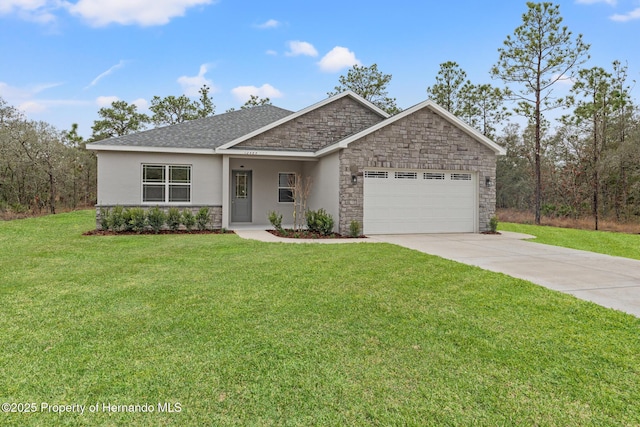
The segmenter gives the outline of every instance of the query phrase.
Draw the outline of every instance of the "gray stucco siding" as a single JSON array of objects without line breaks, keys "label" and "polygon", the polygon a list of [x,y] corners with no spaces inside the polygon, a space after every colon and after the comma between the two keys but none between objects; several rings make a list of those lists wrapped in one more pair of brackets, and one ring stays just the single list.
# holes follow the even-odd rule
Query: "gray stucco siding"
[{"label": "gray stucco siding", "polygon": [[[479,231],[487,231],[489,220],[495,211],[495,174],[496,156],[495,152],[429,109],[425,108],[352,142],[340,152],[340,233],[346,233],[352,220],[363,222],[363,180],[360,174],[367,168],[395,168],[425,170],[455,170],[468,171],[477,173]],[[351,178],[354,167],[360,176],[356,185],[352,184]],[[490,178],[492,185],[487,187],[485,183],[486,176]]]},{"label": "gray stucco siding", "polygon": [[131,206],[142,205],[142,164],[152,164],[191,165],[191,205],[214,205],[218,206],[222,204],[222,162],[220,156],[206,155],[134,152],[101,151],[97,153],[98,161],[98,194],[97,199],[98,205],[124,205]]},{"label": "gray stucco siding", "polygon": [[309,209],[315,210],[324,209],[334,217],[336,232],[338,227],[339,211],[339,184],[340,180],[339,167],[339,153],[336,152],[321,158],[318,162],[305,162],[303,174],[312,178],[312,185],[308,203]]}]

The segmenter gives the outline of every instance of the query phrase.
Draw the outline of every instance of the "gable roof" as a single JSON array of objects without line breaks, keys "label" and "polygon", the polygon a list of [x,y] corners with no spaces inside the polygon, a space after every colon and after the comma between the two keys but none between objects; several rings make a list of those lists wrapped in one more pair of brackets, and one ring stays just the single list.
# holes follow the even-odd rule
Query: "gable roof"
[{"label": "gable roof", "polygon": [[506,155],[506,150],[488,138],[480,132],[431,100],[426,100],[410,108],[390,117],[385,120],[362,131],[348,137],[330,146],[324,148],[314,153],[318,156],[322,156],[347,147],[350,143],[360,139],[399,120],[412,114],[424,108],[427,108],[439,115],[470,136],[493,151],[498,155]]},{"label": "gable roof", "polygon": [[214,150],[220,146],[263,127],[293,114],[294,112],[270,105],[263,105],[247,109],[243,109],[163,127],[156,128],[124,136],[111,138],[87,144],[88,149],[100,150],[119,149],[130,147],[138,151],[144,151],[137,148],[159,148],[167,150],[182,149],[203,149]]},{"label": "gable roof", "polygon": [[390,117],[389,114],[374,104],[355,93],[355,92],[349,90],[332,96],[288,116],[284,117],[261,128],[257,129],[250,133],[240,136],[232,141],[218,147],[218,150],[223,150],[228,149],[242,142],[299,117],[345,97],[351,97],[352,99],[368,108],[385,119]]}]

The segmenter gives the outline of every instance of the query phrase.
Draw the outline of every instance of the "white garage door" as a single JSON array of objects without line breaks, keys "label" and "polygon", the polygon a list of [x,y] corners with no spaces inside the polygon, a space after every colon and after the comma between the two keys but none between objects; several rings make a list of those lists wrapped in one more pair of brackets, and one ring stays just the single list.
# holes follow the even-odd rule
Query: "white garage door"
[{"label": "white garage door", "polygon": [[477,181],[475,173],[456,171],[368,170],[364,172],[364,233],[369,234],[436,233],[476,232],[478,206],[476,198]]}]

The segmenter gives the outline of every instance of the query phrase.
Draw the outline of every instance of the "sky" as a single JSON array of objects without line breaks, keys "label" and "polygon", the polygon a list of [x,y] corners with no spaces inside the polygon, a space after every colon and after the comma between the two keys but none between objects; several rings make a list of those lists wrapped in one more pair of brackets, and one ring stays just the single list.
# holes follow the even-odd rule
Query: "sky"
[{"label": "sky", "polygon": [[[274,105],[296,111],[323,100],[355,63],[366,67],[376,63],[380,71],[393,76],[387,91],[403,109],[427,99],[426,88],[433,84],[441,63],[455,60],[474,84],[490,83],[500,87],[503,82],[492,80],[489,72],[507,35],[520,25],[527,9],[525,1],[503,0],[396,1],[275,0],[0,0],[0,97],[24,112],[29,119],[45,121],[64,131],[78,122],[80,135],[89,137],[99,109],[118,99],[137,104],[139,111],[147,113],[152,96],[186,95],[197,99],[200,86],[208,84],[218,114],[241,106],[251,94],[270,98]],[[614,59],[627,64],[630,80],[640,80],[640,0],[557,0],[564,25],[591,45],[587,67],[599,66],[609,70]],[[638,101],[640,90],[634,85],[633,98]]]}]

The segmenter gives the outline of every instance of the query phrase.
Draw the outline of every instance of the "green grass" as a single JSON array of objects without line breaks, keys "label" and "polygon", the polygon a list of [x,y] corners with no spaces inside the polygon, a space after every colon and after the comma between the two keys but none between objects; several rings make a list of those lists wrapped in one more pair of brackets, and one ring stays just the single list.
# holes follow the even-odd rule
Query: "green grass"
[{"label": "green grass", "polygon": [[500,223],[499,230],[510,231],[528,234],[536,236],[533,241],[540,243],[588,251],[622,257],[636,259],[640,259],[640,235],[600,231],[595,231],[544,226],[538,226],[526,224],[506,223]]},{"label": "green grass", "polygon": [[640,319],[505,276],[386,244],[305,245],[271,244],[243,240],[234,235],[81,236],[94,225],[93,213],[85,211],[48,217],[0,223],[0,398],[1,402],[100,405],[180,403],[181,413],[155,413],[0,414],[0,425],[30,426],[67,425],[258,425],[452,425],[640,425]]}]

